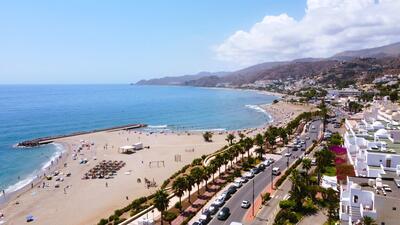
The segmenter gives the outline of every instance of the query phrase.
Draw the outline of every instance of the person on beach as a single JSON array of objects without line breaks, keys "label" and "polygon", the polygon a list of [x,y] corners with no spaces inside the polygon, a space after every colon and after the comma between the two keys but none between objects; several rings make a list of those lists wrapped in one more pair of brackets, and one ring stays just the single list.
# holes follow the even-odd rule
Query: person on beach
[{"label": "person on beach", "polygon": [[106,181],[105,186],[108,187],[108,183]]}]

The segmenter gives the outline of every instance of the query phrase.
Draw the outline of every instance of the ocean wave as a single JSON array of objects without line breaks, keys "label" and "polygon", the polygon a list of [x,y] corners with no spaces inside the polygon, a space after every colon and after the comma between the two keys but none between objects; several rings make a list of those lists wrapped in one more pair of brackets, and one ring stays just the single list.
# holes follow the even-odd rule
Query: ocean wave
[{"label": "ocean wave", "polygon": [[228,131],[224,128],[215,128],[213,129],[200,129],[192,130],[190,131],[197,132],[204,132],[208,131],[213,132],[221,132]]},{"label": "ocean wave", "polygon": [[169,126],[167,125],[148,125],[147,128],[154,129],[165,129]]},{"label": "ocean wave", "polygon": [[[35,181],[36,178],[37,180],[38,175],[41,175],[43,171],[47,171],[46,170],[50,165],[51,167],[51,162],[56,160],[64,151],[65,153],[65,149],[63,145],[58,143],[52,143],[48,145],[52,145],[54,146],[56,150],[49,159],[49,160],[44,163],[43,163],[41,168],[34,171],[28,175],[23,179],[12,185],[11,185],[4,189],[6,193],[12,193],[17,191],[21,189]],[[1,197],[2,193],[0,193]]]},{"label": "ocean wave", "polygon": [[259,112],[264,114],[269,118],[269,122],[272,122],[273,120],[272,116],[264,109],[261,107],[257,105],[245,105],[245,107],[246,107]]}]

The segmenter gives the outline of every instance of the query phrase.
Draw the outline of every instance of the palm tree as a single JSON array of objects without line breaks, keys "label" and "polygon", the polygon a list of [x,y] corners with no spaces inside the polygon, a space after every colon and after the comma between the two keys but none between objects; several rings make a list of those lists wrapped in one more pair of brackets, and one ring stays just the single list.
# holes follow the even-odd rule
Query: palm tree
[{"label": "palm tree", "polygon": [[221,174],[221,171],[220,170],[222,165],[224,161],[223,156],[221,154],[217,154],[214,159],[215,160],[213,160],[218,169],[219,174]]},{"label": "palm tree", "polygon": [[161,212],[161,224],[163,224],[163,216],[165,211],[168,207],[169,203],[169,200],[167,192],[163,189],[161,189],[156,192],[154,196],[154,207]]},{"label": "palm tree", "polygon": [[204,172],[202,168],[200,167],[196,167],[192,169],[191,168],[190,174],[193,178],[195,182],[197,185],[197,192],[199,196],[200,194],[199,187],[201,183],[203,180]]},{"label": "palm tree", "polygon": [[176,178],[173,183],[172,186],[173,192],[174,190],[175,195],[179,197],[179,202],[181,206],[181,197],[183,196],[184,192],[187,188],[187,181],[184,177],[180,176],[181,177]]},{"label": "palm tree", "polygon": [[235,135],[231,133],[229,133],[226,138],[225,140],[227,141],[229,145],[232,145],[233,143],[234,138],[235,140]]},{"label": "palm tree", "polygon": [[303,178],[300,174],[298,170],[293,170],[293,171],[291,174],[290,179],[292,183],[292,187],[289,193],[290,193],[290,197],[293,199],[296,204],[296,207],[299,208],[302,206],[302,203],[304,199],[306,196],[306,187],[304,183]]},{"label": "palm tree", "polygon": [[245,158],[244,157],[245,152],[246,152],[243,145],[244,145],[242,140],[241,144],[237,145],[238,154],[239,152],[241,155],[241,159]]},{"label": "palm tree", "polygon": [[186,187],[187,192],[188,190],[188,194],[189,198],[188,196],[189,203],[191,203],[190,195],[191,195],[190,193],[192,190],[194,183],[195,185],[195,181],[194,178],[190,175],[185,175],[186,183],[187,186]]},{"label": "palm tree", "polygon": [[283,143],[283,145],[287,144],[288,142],[288,135],[286,131],[287,130],[281,127],[279,128],[278,129],[278,134],[281,139],[282,139]]},{"label": "palm tree", "polygon": [[239,141],[241,141],[245,138],[245,134],[244,134],[241,132],[238,133],[239,139]]},{"label": "palm tree", "polygon": [[215,165],[216,164],[211,162],[207,167],[208,168],[207,171],[208,169],[211,173],[212,177],[212,181],[214,184],[214,176],[217,171],[217,166]]},{"label": "palm tree", "polygon": [[211,174],[213,174],[210,168],[208,167],[203,167],[203,180],[205,183],[205,187],[207,191],[208,189],[208,179],[210,178]]},{"label": "palm tree", "polygon": [[247,152],[248,158],[250,158],[250,150],[253,146],[253,140],[251,138],[247,137],[243,140],[243,146],[246,152]]},{"label": "palm tree", "polygon": [[357,225],[377,225],[376,221],[372,218],[368,216],[364,216],[362,219],[360,224]]},{"label": "palm tree", "polygon": [[307,175],[311,167],[311,159],[307,158],[304,158],[302,161],[302,168],[306,170],[307,173]]},{"label": "palm tree", "polygon": [[222,159],[223,159],[222,163],[223,163],[225,167],[225,172],[226,170],[226,168],[229,162],[230,155],[226,150],[222,155]]},{"label": "palm tree", "polygon": [[237,153],[236,149],[232,147],[233,148],[231,148],[227,151],[228,155],[227,158],[231,163],[231,168],[233,168],[233,161],[235,158]]},{"label": "palm tree", "polygon": [[254,144],[258,146],[258,149],[257,147],[256,151],[259,155],[259,158],[262,159],[262,154],[264,153],[264,149],[263,149],[265,142],[264,138],[261,134],[257,134],[254,140]]},{"label": "palm tree", "polygon": [[211,142],[212,140],[212,133],[208,131],[207,131],[203,133],[203,137],[206,142]]}]

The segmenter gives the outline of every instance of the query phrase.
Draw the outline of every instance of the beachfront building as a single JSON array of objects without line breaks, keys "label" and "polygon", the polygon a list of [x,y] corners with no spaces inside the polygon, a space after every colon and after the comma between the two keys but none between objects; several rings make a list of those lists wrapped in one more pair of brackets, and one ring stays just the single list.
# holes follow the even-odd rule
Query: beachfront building
[{"label": "beachfront building", "polygon": [[347,185],[342,185],[340,189],[340,196],[339,217],[341,221],[341,224],[350,224],[348,225],[358,224],[363,217],[366,216],[373,218],[378,224],[383,225],[399,224],[400,198],[400,180],[392,178],[375,178],[375,179],[360,177],[347,177]]},{"label": "beachfront building", "polygon": [[353,116],[345,121],[346,131],[344,135],[344,145],[347,149],[348,158],[350,163],[354,165],[356,176],[378,177],[388,173],[400,174],[400,110],[398,106],[388,101],[375,101],[372,106],[362,112]]}]

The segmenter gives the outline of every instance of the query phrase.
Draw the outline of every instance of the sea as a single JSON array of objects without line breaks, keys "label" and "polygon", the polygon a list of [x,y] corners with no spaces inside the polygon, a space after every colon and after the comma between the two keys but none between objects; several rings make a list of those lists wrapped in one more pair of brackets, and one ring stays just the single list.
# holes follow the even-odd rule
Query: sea
[{"label": "sea", "polygon": [[271,121],[271,117],[257,105],[272,103],[277,97],[253,91],[224,89],[168,86],[152,86],[120,85],[0,85],[0,196],[3,189],[7,193],[16,191],[29,183],[49,165],[51,160],[63,151],[63,146],[56,144],[51,144],[33,148],[16,148],[15,146],[18,142],[46,136],[66,134],[79,131],[87,131],[115,126],[139,123],[149,124],[146,130],[161,131],[179,131],[190,130],[195,131],[216,130],[234,130],[261,126]]}]

